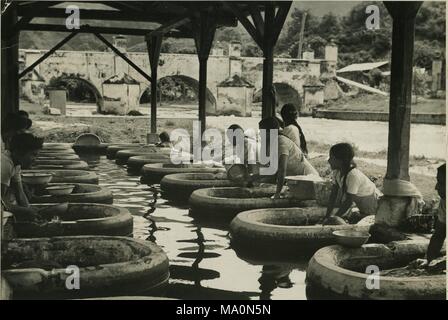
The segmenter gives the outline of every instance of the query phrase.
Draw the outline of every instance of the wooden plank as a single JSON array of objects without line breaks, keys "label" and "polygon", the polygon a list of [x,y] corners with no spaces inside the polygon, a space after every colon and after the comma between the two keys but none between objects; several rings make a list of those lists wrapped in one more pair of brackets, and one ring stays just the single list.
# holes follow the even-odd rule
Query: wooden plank
[{"label": "wooden plank", "polygon": [[147,80],[150,82],[152,81],[151,77],[127,57],[117,49],[106,39],[100,34],[96,33],[93,33],[96,37],[110,48],[110,49],[124,60],[139,73]]},{"label": "wooden plank", "polygon": [[389,119],[388,151],[386,179],[400,179],[409,181],[409,161],[410,127],[412,84],[415,16],[421,3],[413,4],[404,2],[384,3],[393,17],[392,47],[391,68]]},{"label": "wooden plank", "polygon": [[18,61],[19,55],[19,34],[13,32],[13,26],[17,23],[16,4],[12,3],[7,9],[8,10],[7,14],[2,15],[2,26],[1,45],[2,49],[1,60],[1,116],[4,117],[11,112],[17,112],[19,109],[19,81],[18,77],[19,67]]},{"label": "wooden plank", "polygon": [[275,15],[275,8],[272,4],[268,3],[265,7],[265,15],[263,47],[263,54],[264,58],[263,65],[262,97],[262,118],[270,117],[275,115],[275,98],[272,93],[273,91],[273,55],[275,42],[274,44],[273,39],[273,27]]},{"label": "wooden plank", "polygon": [[336,79],[341,82],[349,85],[354,86],[365,91],[386,96],[388,95],[388,93],[377,89],[348,79],[338,76],[336,76]]},{"label": "wooden plank", "polygon": [[241,11],[236,5],[231,3],[232,2],[223,1],[222,3],[224,8],[225,8],[233,13],[237,18],[252,38],[261,49],[263,46],[262,42],[262,38],[259,37],[257,30],[253,24],[249,21],[246,16],[243,15]]},{"label": "wooden plank", "polygon": [[159,35],[163,35],[168,32],[172,29],[176,28],[190,22],[190,18],[177,18],[156,29],[150,32],[147,36],[148,37]]},{"label": "wooden plank", "polygon": [[[80,33],[89,33],[112,34],[132,35],[137,36],[145,36],[154,30],[140,29],[123,28],[105,27],[98,27],[85,25],[80,27],[78,31]],[[20,29],[27,31],[41,31],[64,32],[71,32],[72,30],[67,29],[64,25],[48,24],[26,24]],[[191,38],[193,37],[190,33],[186,32],[174,31],[170,31],[165,34],[165,37],[176,38]]]},{"label": "wooden plank", "polygon": [[34,62],[28,67],[19,74],[19,79],[23,77],[26,74],[31,71],[38,65],[46,59],[51,55],[57,50],[67,43],[69,41],[79,33],[75,31],[68,36],[62,40],[51,49],[48,51],[42,56]]},{"label": "wooden plank", "polygon": [[[187,18],[185,10],[169,12],[162,12],[155,10],[141,10],[137,11],[133,10],[104,10],[84,9],[80,5],[80,15],[81,19],[94,20],[128,21],[133,22],[143,22],[164,24],[168,21],[175,19],[180,19]],[[64,9],[58,8],[48,8],[36,7],[36,4],[23,7],[19,7],[19,16],[26,16],[46,18],[67,18],[67,14]],[[235,26],[236,19],[232,16],[224,14],[220,14],[216,16],[216,21],[218,25],[227,26]]]}]

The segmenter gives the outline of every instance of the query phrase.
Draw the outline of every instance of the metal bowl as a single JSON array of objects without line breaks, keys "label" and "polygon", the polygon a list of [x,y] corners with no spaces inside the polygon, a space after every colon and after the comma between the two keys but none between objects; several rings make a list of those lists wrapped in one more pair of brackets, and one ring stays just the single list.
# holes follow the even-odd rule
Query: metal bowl
[{"label": "metal bowl", "polygon": [[367,242],[371,235],[367,232],[363,231],[349,230],[340,230],[338,231],[333,231],[333,233],[332,233],[336,239],[337,243],[343,246],[348,247],[355,248],[360,247]]}]

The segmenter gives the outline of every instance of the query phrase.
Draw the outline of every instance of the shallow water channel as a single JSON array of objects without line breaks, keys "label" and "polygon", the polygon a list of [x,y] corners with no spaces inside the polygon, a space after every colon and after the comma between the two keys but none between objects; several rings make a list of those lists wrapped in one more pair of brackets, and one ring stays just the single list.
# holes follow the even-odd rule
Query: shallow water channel
[{"label": "shallow water channel", "polygon": [[116,165],[114,160],[108,160],[105,156],[84,158],[100,178],[100,185],[107,187],[113,192],[115,205],[128,208],[134,216],[134,238],[153,241],[163,248],[170,260],[171,279],[166,295],[173,298],[188,299],[298,299],[306,299],[305,274],[308,258],[293,263],[283,263],[279,261],[247,261],[237,255],[230,245],[227,226],[206,226],[188,216],[188,204],[175,204],[161,198],[159,185],[148,186],[140,183],[140,176],[129,176],[125,166]]}]

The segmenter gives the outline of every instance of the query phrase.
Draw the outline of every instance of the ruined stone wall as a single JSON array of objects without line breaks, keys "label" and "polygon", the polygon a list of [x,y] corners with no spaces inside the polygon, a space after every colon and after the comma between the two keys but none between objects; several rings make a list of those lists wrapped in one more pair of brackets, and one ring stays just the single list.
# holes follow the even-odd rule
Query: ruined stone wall
[{"label": "ruined stone wall", "polygon": [[[102,94],[102,84],[106,79],[123,72],[140,82],[140,92],[144,91],[149,85],[148,81],[119,57],[110,52],[59,51],[48,58],[36,68],[48,85],[51,78],[66,75],[87,80]],[[288,84],[298,92],[303,97],[303,85],[307,77],[312,76],[320,77],[322,60],[311,60],[276,58],[274,62],[274,82]],[[197,56],[193,54],[161,54],[159,63],[158,78],[175,75],[184,75],[199,80],[199,62]],[[207,86],[216,99],[217,96],[217,84],[230,77],[230,60],[228,56],[210,56],[208,62]],[[256,91],[262,87],[263,58],[255,57],[242,57],[242,77],[249,81],[254,86]],[[149,59],[147,53],[127,52],[128,57],[143,70],[150,74]],[[19,50],[26,61],[24,65],[28,66],[47,51],[41,50]]]}]

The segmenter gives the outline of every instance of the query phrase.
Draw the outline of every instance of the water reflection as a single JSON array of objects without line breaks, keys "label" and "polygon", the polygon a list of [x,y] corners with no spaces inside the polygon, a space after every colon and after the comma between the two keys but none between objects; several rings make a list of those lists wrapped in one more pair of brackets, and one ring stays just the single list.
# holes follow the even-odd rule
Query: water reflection
[{"label": "water reflection", "polygon": [[92,170],[96,171],[100,178],[100,185],[109,187],[114,196],[114,205],[125,207],[134,215],[134,238],[156,242],[166,253],[170,260],[171,279],[167,292],[167,297],[187,299],[305,299],[305,271],[308,259],[298,265],[281,263],[278,261],[252,260],[239,256],[230,246],[228,235],[228,224],[199,220],[188,215],[188,203],[179,203],[164,199],[161,195],[159,185],[151,185],[141,184],[139,176],[128,176],[125,167],[116,165],[114,161],[104,157],[88,162]]}]

